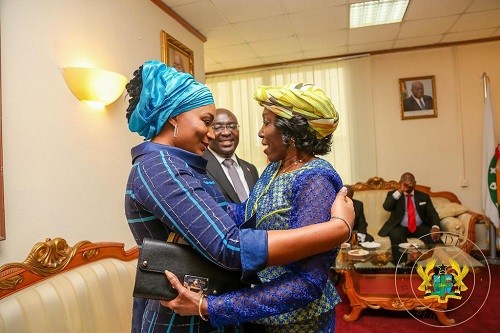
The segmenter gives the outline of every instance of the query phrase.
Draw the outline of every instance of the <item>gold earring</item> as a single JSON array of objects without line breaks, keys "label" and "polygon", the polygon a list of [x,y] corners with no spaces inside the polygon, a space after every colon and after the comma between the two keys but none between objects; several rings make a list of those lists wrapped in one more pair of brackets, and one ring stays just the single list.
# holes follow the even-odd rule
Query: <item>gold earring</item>
[{"label": "gold earring", "polygon": [[174,128],[173,137],[176,138],[178,137],[178,126],[176,125],[174,125]]}]

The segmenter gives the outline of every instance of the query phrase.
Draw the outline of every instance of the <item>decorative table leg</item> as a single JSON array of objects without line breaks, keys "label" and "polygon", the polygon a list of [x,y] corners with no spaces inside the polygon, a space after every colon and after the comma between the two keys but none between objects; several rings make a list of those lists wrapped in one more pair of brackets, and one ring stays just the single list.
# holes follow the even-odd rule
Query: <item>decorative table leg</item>
[{"label": "decorative table leg", "polygon": [[361,299],[359,297],[354,287],[353,278],[350,271],[344,274],[345,280],[345,284],[344,282],[343,288],[350,302],[351,310],[350,314],[345,314],[342,318],[346,321],[354,321],[358,319],[362,311],[366,306],[365,302]]},{"label": "decorative table leg", "polygon": [[455,320],[447,317],[446,313],[442,311],[434,311],[440,323],[447,326],[453,325],[455,322]]},{"label": "decorative table leg", "polygon": [[351,313],[343,315],[343,319],[346,321],[354,321],[358,319],[363,308],[359,307],[351,307]]}]

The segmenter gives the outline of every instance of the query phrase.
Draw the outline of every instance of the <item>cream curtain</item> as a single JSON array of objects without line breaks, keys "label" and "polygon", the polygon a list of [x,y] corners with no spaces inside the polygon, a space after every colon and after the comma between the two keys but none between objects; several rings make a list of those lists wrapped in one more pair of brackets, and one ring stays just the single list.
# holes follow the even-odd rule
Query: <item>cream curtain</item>
[{"label": "cream curtain", "polygon": [[334,134],[332,150],[329,154],[323,157],[333,165],[342,177],[344,183],[352,183],[365,180],[377,174],[375,135],[374,120],[372,99],[370,58],[367,56],[358,58],[292,66],[224,75],[207,75],[206,83],[214,95],[216,106],[229,109],[236,115],[241,126],[240,131],[240,143],[236,152],[238,156],[253,163],[261,173],[267,164],[266,156],[262,152],[262,147],[257,133],[262,123],[261,113],[262,109],[253,98],[254,91],[260,85],[276,85],[292,83],[313,83],[322,88],[331,99],[340,114],[339,126]]}]

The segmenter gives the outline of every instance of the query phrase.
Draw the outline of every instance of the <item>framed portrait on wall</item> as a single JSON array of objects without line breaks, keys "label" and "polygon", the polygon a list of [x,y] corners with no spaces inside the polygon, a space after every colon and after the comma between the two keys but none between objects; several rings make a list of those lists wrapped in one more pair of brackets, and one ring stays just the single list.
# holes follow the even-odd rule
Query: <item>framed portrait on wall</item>
[{"label": "framed portrait on wall", "polygon": [[435,84],[435,76],[423,76],[421,77],[401,78],[399,81],[401,114],[401,120],[437,117],[437,100]]},{"label": "framed portrait on wall", "polygon": [[173,67],[179,71],[189,73],[194,76],[194,58],[193,51],[191,50],[176,39],[164,31],[161,31],[161,58],[168,66]]}]

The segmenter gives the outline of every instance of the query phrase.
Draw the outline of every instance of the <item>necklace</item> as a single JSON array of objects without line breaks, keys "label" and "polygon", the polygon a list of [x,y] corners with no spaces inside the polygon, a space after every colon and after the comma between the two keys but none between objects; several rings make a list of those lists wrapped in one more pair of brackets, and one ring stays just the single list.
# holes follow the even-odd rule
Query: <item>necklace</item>
[{"label": "necklace", "polygon": [[309,155],[305,155],[304,157],[298,160],[296,160],[288,165],[286,166],[284,165],[284,161],[280,168],[280,173],[282,173],[293,170],[297,166],[300,164],[304,163],[304,160],[309,157]]}]

